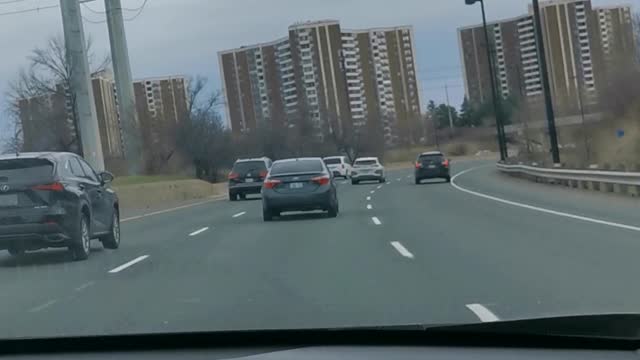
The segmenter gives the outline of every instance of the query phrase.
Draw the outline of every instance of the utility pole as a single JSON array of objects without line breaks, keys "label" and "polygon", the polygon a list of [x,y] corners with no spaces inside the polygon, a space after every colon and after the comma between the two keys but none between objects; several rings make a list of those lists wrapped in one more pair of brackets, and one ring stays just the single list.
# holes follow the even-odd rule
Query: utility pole
[{"label": "utility pole", "polygon": [[551,95],[550,88],[546,57],[541,20],[539,4],[539,0],[533,0],[534,20],[534,26],[536,30],[537,43],[539,56],[540,68],[543,87],[546,111],[552,156],[554,164],[560,164],[560,159],[556,125],[555,124],[555,117]]},{"label": "utility pole", "polygon": [[118,102],[118,108],[123,131],[124,153],[128,168],[128,175],[138,175],[140,171],[142,149],[140,139],[140,128],[136,110],[134,90],[125,31],[122,11],[121,0],[105,0],[105,5],[107,21],[109,32],[111,52]]},{"label": "utility pole", "polygon": [[70,92],[75,99],[75,113],[78,118],[78,124],[81,142],[82,150],[85,159],[98,171],[104,171],[104,161],[92,86],[91,82],[89,65],[87,55],[87,49],[81,15],[80,4],[78,0],[60,0],[60,5],[62,17],[66,52],[66,60],[70,69]]},{"label": "utility pole", "polygon": [[450,129],[450,133],[449,137],[452,138],[454,131],[454,127],[453,118],[452,114],[451,109],[449,98],[448,90],[448,86],[449,85],[445,84],[445,91],[447,106],[449,121]]}]

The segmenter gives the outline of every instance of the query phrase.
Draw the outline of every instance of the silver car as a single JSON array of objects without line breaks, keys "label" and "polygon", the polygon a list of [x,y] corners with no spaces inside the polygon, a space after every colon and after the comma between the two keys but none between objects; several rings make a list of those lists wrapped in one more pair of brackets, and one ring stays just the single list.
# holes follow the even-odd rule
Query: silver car
[{"label": "silver car", "polygon": [[351,175],[352,180],[352,184],[357,184],[362,181],[376,181],[382,183],[386,182],[386,173],[384,168],[377,157],[369,157],[365,158],[358,158],[354,163]]}]

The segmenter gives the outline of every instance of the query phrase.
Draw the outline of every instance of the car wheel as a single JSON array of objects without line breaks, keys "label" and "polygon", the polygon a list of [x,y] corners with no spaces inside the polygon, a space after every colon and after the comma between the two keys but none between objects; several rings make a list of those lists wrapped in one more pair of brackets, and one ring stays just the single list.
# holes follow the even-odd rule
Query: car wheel
[{"label": "car wheel", "polygon": [[449,176],[446,177],[446,182],[449,183],[451,182],[451,177]]},{"label": "car wheel", "polygon": [[9,254],[13,256],[21,256],[25,254],[25,249],[21,246],[19,244],[17,245],[11,245],[8,249]]},{"label": "car wheel", "polygon": [[379,183],[385,183],[385,179],[381,178],[379,181]]},{"label": "car wheel", "polygon": [[238,197],[237,199],[237,194],[230,192],[229,193],[229,200],[232,201],[237,201]]},{"label": "car wheel", "polygon": [[74,260],[78,261],[81,260],[85,260],[88,258],[90,250],[90,236],[89,221],[87,215],[81,215],[80,220],[71,240],[72,243],[69,248]]},{"label": "car wheel", "polygon": [[357,185],[359,182],[357,180],[353,180],[352,178],[352,185]]},{"label": "car wheel", "polygon": [[336,204],[330,206],[328,212],[328,217],[331,218],[335,218],[338,216],[339,210],[339,206],[336,202]]},{"label": "car wheel", "polygon": [[421,179],[415,178],[415,184],[418,185],[421,183]]},{"label": "car wheel", "polygon": [[273,213],[269,210],[265,208],[263,210],[263,219],[265,222],[269,222],[273,220]]},{"label": "car wheel", "polygon": [[118,210],[114,210],[114,212],[111,226],[110,233],[100,239],[103,245],[107,249],[115,249],[119,248],[120,242],[120,222]]},{"label": "car wheel", "polygon": [[246,194],[243,193],[239,195],[241,200],[246,200]]}]

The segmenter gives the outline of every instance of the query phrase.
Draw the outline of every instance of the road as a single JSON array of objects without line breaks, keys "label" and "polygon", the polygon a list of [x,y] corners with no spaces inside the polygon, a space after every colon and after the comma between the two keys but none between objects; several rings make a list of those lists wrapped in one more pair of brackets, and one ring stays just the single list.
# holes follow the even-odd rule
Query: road
[{"label": "road", "polygon": [[20,337],[215,330],[306,328],[417,324],[451,324],[582,313],[633,312],[640,310],[640,289],[635,285],[639,268],[640,236],[638,204],[635,200],[535,184],[498,174],[489,161],[454,162],[454,184],[435,182],[414,186],[411,170],[391,171],[386,184],[354,185],[338,180],[341,213],[335,220],[314,214],[289,216],[269,224],[262,221],[260,200],[236,202],[216,201],[125,221],[122,225],[123,244],[118,251],[103,250],[95,241],[89,261],[71,263],[65,251],[39,251],[15,260],[4,252],[0,255],[0,337]]}]

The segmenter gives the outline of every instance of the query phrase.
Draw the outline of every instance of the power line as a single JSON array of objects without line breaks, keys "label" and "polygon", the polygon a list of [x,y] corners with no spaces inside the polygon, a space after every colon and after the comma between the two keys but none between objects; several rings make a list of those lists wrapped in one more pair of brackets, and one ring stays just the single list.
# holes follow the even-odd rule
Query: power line
[{"label": "power line", "polygon": [[83,6],[85,8],[91,12],[97,14],[104,14],[107,12],[95,10],[93,9],[85,3],[81,3]]},{"label": "power line", "polygon": [[20,14],[28,13],[33,12],[38,12],[42,10],[57,8],[60,6],[58,5],[49,5],[51,6],[46,6],[21,10],[6,12],[0,13],[0,16],[4,16]]},{"label": "power line", "polygon": [[[144,0],[144,1],[140,7],[138,8],[138,12],[133,16],[132,17],[127,19],[128,18],[123,19],[126,21],[132,21],[136,19],[137,17],[141,15],[148,1],[149,0]],[[123,9],[124,11],[124,8]]]},{"label": "power line", "polygon": [[0,5],[2,5],[16,3],[26,1],[24,0],[8,0],[6,1],[0,1]]},{"label": "power line", "polygon": [[85,22],[93,24],[101,24],[106,23],[106,20],[92,20],[87,18],[83,16],[82,17],[82,18]]}]

